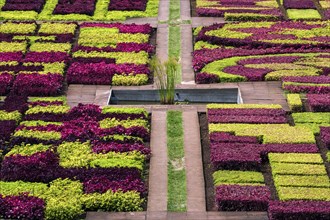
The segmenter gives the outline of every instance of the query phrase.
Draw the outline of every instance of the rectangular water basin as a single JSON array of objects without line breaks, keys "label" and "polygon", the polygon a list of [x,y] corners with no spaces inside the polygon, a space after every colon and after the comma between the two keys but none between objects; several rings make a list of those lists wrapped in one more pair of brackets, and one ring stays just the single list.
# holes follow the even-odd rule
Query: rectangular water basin
[{"label": "rectangular water basin", "polygon": [[[192,104],[196,104],[219,103],[242,103],[242,99],[238,88],[227,88],[223,89],[175,89],[175,103]],[[150,90],[112,90],[111,89],[108,104],[132,105],[151,105],[160,103],[159,94],[158,90],[148,89]]]}]

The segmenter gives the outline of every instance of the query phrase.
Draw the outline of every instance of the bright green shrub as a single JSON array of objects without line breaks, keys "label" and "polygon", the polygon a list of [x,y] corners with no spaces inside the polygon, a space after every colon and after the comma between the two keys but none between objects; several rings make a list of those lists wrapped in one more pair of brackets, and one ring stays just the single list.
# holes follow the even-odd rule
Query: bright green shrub
[{"label": "bright green shrub", "polygon": [[59,96],[57,97],[29,97],[28,101],[31,102],[37,102],[39,101],[44,102],[42,101],[47,102],[62,101],[65,105],[67,101],[65,96]]},{"label": "bright green shrub", "polygon": [[220,46],[218,45],[214,45],[207,42],[201,41],[199,41],[195,43],[194,46],[194,50],[209,49],[213,49],[220,48]]},{"label": "bright green shrub", "polygon": [[292,200],[317,200],[330,201],[330,188],[319,188],[299,187],[278,187],[277,190],[278,195],[280,200],[285,200],[283,201]]},{"label": "bright green shrub", "polygon": [[123,75],[115,74],[112,79],[112,85],[115,86],[133,86],[144,85],[148,83],[149,79],[148,75],[146,74],[128,75]]},{"label": "bright green shrub", "polygon": [[2,121],[13,120],[17,122],[21,120],[22,116],[20,112],[19,111],[7,112],[3,110],[0,110],[0,121]]},{"label": "bright green shrub", "polygon": [[14,35],[13,40],[27,40],[33,44],[34,43],[38,40],[47,41],[55,41],[56,39],[56,37],[54,36],[15,36]]},{"label": "bright green shrub", "polygon": [[295,123],[319,123],[317,124],[326,123],[330,123],[330,112],[316,112],[318,113],[310,112],[304,112],[302,113],[293,113],[292,116],[294,120]]},{"label": "bright green shrub", "polygon": [[139,193],[132,191],[125,192],[125,193],[120,191],[114,192],[110,190],[105,193],[101,194],[97,193],[87,194],[85,194],[83,198],[83,203],[87,210],[96,210],[100,209],[103,211],[115,211],[124,212],[143,211],[142,206],[145,201],[144,199],[140,197]]},{"label": "bright green shrub", "polygon": [[292,112],[298,112],[302,111],[302,105],[303,105],[299,94],[287,94],[287,100],[289,107]]},{"label": "bright green shrub", "polygon": [[59,219],[63,220],[70,219],[77,219],[80,215],[84,213],[82,205],[83,188],[82,184],[78,181],[74,181],[67,179],[61,180],[63,179],[57,179],[50,183],[50,186],[46,193],[40,197],[46,200],[46,208],[45,213],[46,219],[52,219],[56,220]]},{"label": "bright green shrub", "polygon": [[36,144],[28,144],[22,143],[24,144],[14,146],[5,156],[7,157],[9,156],[18,154],[24,156],[29,156],[35,153],[40,152],[47,151],[51,146],[52,145]]},{"label": "bright green shrub", "polygon": [[242,124],[239,123],[235,124],[209,124],[209,133],[216,132],[229,132],[233,133],[238,136],[251,136],[262,137],[264,144],[271,143],[280,143],[278,144],[285,143],[315,143],[315,140],[313,132],[306,128],[298,127],[293,127],[288,124]]},{"label": "bright green shrub", "polygon": [[37,120],[38,121],[24,121],[19,124],[22,125],[29,127],[40,126],[54,125],[58,125],[59,126],[63,124],[62,122],[49,122]]},{"label": "bright green shrub", "polygon": [[288,18],[292,20],[310,20],[321,19],[321,16],[317,10],[313,9],[287,9]]},{"label": "bright green shrub", "polygon": [[143,142],[143,139],[139,137],[124,135],[120,135],[114,134],[116,135],[110,135],[104,136],[103,135],[102,140],[107,141],[128,141],[139,142]]},{"label": "bright green shrub", "polygon": [[278,16],[269,15],[265,14],[253,13],[233,13],[225,12],[224,17],[226,21],[249,21],[253,20],[258,21],[272,21],[279,20]]},{"label": "bright green shrub", "polygon": [[39,43],[35,43],[30,46],[30,51],[37,52],[52,52],[50,51],[57,52],[69,52],[71,49],[71,44],[69,43],[51,43],[37,42]]},{"label": "bright green shrub", "polygon": [[236,184],[257,185],[263,185],[264,183],[264,178],[262,174],[263,173],[258,172],[248,171],[244,171],[224,170],[220,170],[213,173],[213,177],[214,185],[217,186],[223,184]]},{"label": "bright green shrub", "polygon": [[102,113],[104,114],[108,113],[125,114],[142,114],[146,117],[148,117],[148,112],[143,108],[123,108],[110,106],[106,106],[102,108]]},{"label": "bright green shrub", "polygon": [[211,36],[215,36],[221,38],[229,38],[240,39],[244,39],[253,35],[252,33],[248,33],[240,32],[234,30],[221,28],[221,29],[212,30],[205,32],[205,35]]},{"label": "bright green shrub", "polygon": [[47,184],[43,183],[35,183],[19,181],[11,182],[6,182],[0,181],[0,194],[3,195],[18,195],[25,192],[29,192],[30,195],[35,196],[39,196],[44,195],[48,188]]},{"label": "bright green shrub", "polygon": [[143,119],[127,120],[118,120],[115,118],[107,118],[101,121],[100,122],[100,127],[104,129],[114,127],[120,125],[126,128],[132,127],[135,126],[141,126],[147,128],[145,129],[149,129],[149,123],[148,121]]},{"label": "bright green shrub", "polygon": [[279,70],[273,71],[269,73],[265,76],[265,80],[270,81],[277,81],[281,80],[282,77],[295,76],[318,76],[320,71],[320,70],[313,68],[312,68],[304,70],[302,69],[295,70],[297,69],[289,69]]},{"label": "bright green shrub", "polygon": [[6,22],[8,23],[4,23],[0,24],[0,33],[11,34],[18,34],[16,33],[23,34],[32,34],[35,32],[36,28],[36,24],[34,23],[18,23]]},{"label": "bright green shrub", "polygon": [[147,52],[143,51],[138,52],[134,53],[130,52],[102,52],[94,51],[88,52],[82,51],[78,51],[73,54],[74,59],[79,57],[84,58],[92,58],[96,57],[103,58],[111,58],[116,59],[116,64],[130,63],[137,64],[147,64],[149,60],[149,55]]},{"label": "bright green shrub", "polygon": [[281,109],[282,107],[281,105],[277,104],[208,104],[207,107],[207,109],[222,109],[231,108],[244,109],[251,108],[255,109],[259,108],[272,109]]},{"label": "bright green shrub", "polygon": [[57,151],[59,155],[60,161],[60,165],[65,168],[82,167],[101,167],[105,168],[116,167],[135,167],[141,170],[143,169],[145,158],[140,152],[134,151],[122,153],[113,152],[109,152],[105,154],[98,154],[92,153],[91,146],[89,142],[82,143],[78,142],[65,142],[58,146]]},{"label": "bright green shrub", "polygon": [[273,162],[271,165],[273,176],[277,175],[278,174],[299,175],[327,175],[327,173],[324,165],[317,164],[304,164],[284,163],[278,163]]},{"label": "bright green shrub", "polygon": [[299,163],[318,164],[323,164],[323,160],[320,154],[316,153],[315,154],[309,153],[269,153],[268,156],[270,163],[276,162],[283,163]]},{"label": "bright green shrub", "polygon": [[69,106],[64,106],[50,105],[48,106],[35,106],[28,109],[25,114],[27,115],[32,114],[44,113],[61,114],[65,114],[69,112],[70,108]]},{"label": "bright green shrub", "polygon": [[[35,62],[36,63],[23,63],[23,66],[42,66],[43,68],[43,70],[42,71],[38,71],[38,74],[45,74],[54,73],[63,75],[64,73],[65,67],[65,63],[63,62],[44,63],[39,63]],[[18,73],[22,73],[26,74],[31,73],[35,73],[35,71],[27,72],[29,71],[22,71]]]},{"label": "bright green shrub", "polygon": [[315,135],[319,135],[320,131],[320,127],[329,127],[330,125],[330,123],[323,123],[319,124],[315,123],[303,123],[301,124],[297,123],[295,127],[299,127],[303,128],[308,129],[314,133]]},{"label": "bright green shrub", "polygon": [[0,42],[0,52],[21,52],[25,53],[26,51],[27,43],[25,42]]},{"label": "bright green shrub", "polygon": [[61,134],[60,132],[50,131],[43,131],[31,130],[23,129],[15,132],[13,136],[16,137],[33,138],[39,139],[42,140],[60,140],[61,138]]},{"label": "bright green shrub", "polygon": [[275,185],[276,187],[281,186],[285,186],[304,187],[330,187],[329,179],[327,175],[315,176],[311,175],[311,176],[291,175],[275,175],[274,178]]},{"label": "bright green shrub", "polygon": [[102,47],[111,45],[115,45],[119,43],[128,43],[132,42],[139,43],[147,43],[149,39],[149,35],[147,34],[138,33],[134,34],[126,33],[119,33],[119,30],[116,28],[107,28],[93,27],[89,27],[87,28],[82,28],[80,32],[78,43],[82,46],[91,46]]},{"label": "bright green shrub", "polygon": [[36,20],[38,13],[34,11],[20,11],[16,10],[18,11],[1,11],[0,14],[0,20]]},{"label": "bright green shrub", "polygon": [[73,23],[68,24],[62,23],[42,23],[40,26],[39,33],[52,34],[74,34],[76,29],[77,25]]}]

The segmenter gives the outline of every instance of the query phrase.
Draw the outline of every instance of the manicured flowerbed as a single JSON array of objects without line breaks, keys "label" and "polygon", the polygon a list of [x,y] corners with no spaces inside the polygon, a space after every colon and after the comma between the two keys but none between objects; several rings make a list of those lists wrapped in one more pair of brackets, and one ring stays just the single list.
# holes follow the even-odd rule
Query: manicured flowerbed
[{"label": "manicured flowerbed", "polygon": [[158,13],[158,6],[159,0],[143,0],[139,1],[129,0],[122,1],[112,0],[78,0],[74,1],[66,0],[39,0],[35,1],[23,0],[4,0],[0,2],[0,18],[7,20],[49,20],[72,21],[83,20],[81,21],[100,20],[110,21],[117,20],[126,20],[127,18],[138,17],[156,17]]},{"label": "manicured flowerbed", "polygon": [[[313,112],[291,113],[295,126],[289,125],[288,116],[280,105],[228,104],[208,104],[207,113],[210,147],[210,156],[211,170],[215,189],[214,196],[217,209],[221,211],[267,211],[270,219],[298,218],[303,217],[326,219],[330,216],[330,189],[329,178],[324,161],[321,156],[329,145],[329,137],[330,117],[329,112]],[[325,146],[316,143],[316,138],[319,134],[322,142]],[[321,99],[321,96],[312,95],[310,98]],[[271,169],[267,169],[268,160]],[[276,189],[271,190],[273,183]]]},{"label": "manicured flowerbed", "polygon": [[307,76],[313,76],[328,75],[329,69],[328,65],[330,53],[329,40],[325,33],[329,24],[325,22],[253,22],[239,23],[215,24],[207,27],[197,28],[195,31],[195,42],[193,58],[193,67],[196,73],[196,83],[203,83],[230,82],[247,81],[279,80],[284,77]]},{"label": "manicured flowerbed", "polygon": [[269,1],[261,0],[246,0],[242,1],[232,0],[222,0],[218,1],[206,0],[196,0],[196,11],[198,16],[213,17],[223,17],[227,20],[236,20],[234,21],[240,20],[244,21],[245,20],[279,20],[284,18],[279,8],[278,3],[274,0]]},{"label": "manicured flowerbed", "polygon": [[[7,147],[4,152],[4,157],[1,163],[0,202],[3,206],[0,212],[1,217],[10,218],[47,219],[75,219],[87,211],[142,211],[145,204],[147,190],[144,178],[145,166],[150,156],[150,150],[146,144],[149,140],[150,134],[149,115],[144,109],[136,108],[121,108],[107,107],[101,108],[94,105],[79,105],[71,109],[66,104],[65,97],[47,97],[45,98],[29,98],[29,107],[24,114],[23,120],[15,130]],[[1,113],[2,120],[19,122],[22,118],[20,113],[14,112],[10,113]],[[9,213],[16,210],[12,215]]]},{"label": "manicured flowerbed", "polygon": [[[117,23],[109,24],[85,23],[79,26],[75,23],[46,23],[37,24],[33,22],[8,22],[0,24],[0,95],[5,95],[12,91],[17,94],[22,94],[30,96],[54,96],[63,94],[65,76],[66,74],[68,83],[118,85],[140,85],[150,83],[150,71],[148,65],[149,58],[154,52],[155,48],[150,43],[150,39],[153,29],[148,25],[138,25],[132,24],[126,25]],[[79,27],[79,36],[76,44],[75,35]],[[73,61],[66,72],[67,65],[71,60]]]},{"label": "manicured flowerbed", "polygon": [[150,79],[150,72],[148,65],[149,58],[154,51],[154,47],[149,44],[150,36],[153,30],[149,25],[129,25],[117,24],[85,23],[80,26],[80,34],[78,39],[78,43],[73,50],[73,63],[69,66],[67,78],[68,83],[86,84],[125,85],[140,85],[147,84]]}]

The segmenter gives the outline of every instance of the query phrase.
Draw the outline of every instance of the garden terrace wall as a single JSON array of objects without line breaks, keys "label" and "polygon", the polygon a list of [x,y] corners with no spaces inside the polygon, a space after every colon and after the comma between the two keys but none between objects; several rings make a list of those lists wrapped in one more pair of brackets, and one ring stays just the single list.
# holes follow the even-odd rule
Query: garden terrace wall
[{"label": "garden terrace wall", "polygon": [[[143,108],[121,108],[107,107],[101,108],[94,105],[79,105],[71,109],[66,106],[66,101],[64,97],[53,97],[39,98],[29,98],[29,108],[26,112],[23,120],[16,129],[9,144],[1,165],[0,195],[4,196],[8,200],[20,201],[20,205],[16,204],[8,207],[14,206],[18,209],[14,216],[30,216],[34,218],[61,219],[76,219],[86,211],[102,210],[107,211],[142,211],[146,203],[147,188],[145,184],[146,179],[144,175],[147,163],[150,157],[150,151],[148,144],[150,133],[149,115]],[[40,211],[33,213],[22,206],[26,202]],[[31,202],[21,193],[29,193]],[[9,214],[0,212],[1,217],[5,217]]]},{"label": "garden terrace wall", "polygon": [[[292,114],[296,126],[289,126],[288,120],[282,120],[282,116],[287,119],[288,115],[282,109],[280,105],[265,105],[243,104],[231,105],[227,104],[209,104],[207,109],[210,144],[210,159],[215,190],[215,199],[218,210],[223,211],[268,211],[269,219],[294,218],[304,215],[326,219],[330,212],[327,208],[315,208],[320,204],[329,205],[330,198],[329,183],[329,177],[314,136],[315,130],[306,124],[312,124],[321,128],[321,138],[324,143],[328,143],[327,127],[322,127],[328,120],[328,112],[316,113],[309,112]],[[286,209],[285,205],[292,206],[294,203],[296,207],[290,210]],[[266,169],[264,164],[270,162],[271,169]],[[272,176],[265,173],[270,171]]]},{"label": "garden terrace wall", "polygon": [[156,17],[158,13],[158,8],[159,0],[149,0],[137,1],[127,0],[123,1],[97,0],[89,0],[85,1],[81,0],[74,1],[64,0],[50,0],[26,1],[4,0],[0,2],[0,17],[4,20],[41,20],[72,21],[94,21],[92,20],[103,21],[126,20],[127,18],[140,17]]}]

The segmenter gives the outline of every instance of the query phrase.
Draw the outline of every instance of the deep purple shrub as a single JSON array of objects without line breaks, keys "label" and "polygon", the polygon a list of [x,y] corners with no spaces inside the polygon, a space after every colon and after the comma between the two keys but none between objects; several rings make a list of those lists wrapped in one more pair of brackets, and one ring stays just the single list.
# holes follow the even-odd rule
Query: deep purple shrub
[{"label": "deep purple shrub", "polygon": [[40,219],[40,220],[44,219],[45,213],[44,214],[45,206],[45,201],[42,199],[32,196],[27,195],[29,194],[20,194],[22,195],[14,196],[8,196],[4,197],[0,194],[0,215],[2,218],[9,219],[33,219],[35,220]]},{"label": "deep purple shrub", "polygon": [[63,114],[45,113],[40,113],[36,114],[26,114],[24,118],[24,120],[30,121],[35,120],[40,120],[48,122],[59,122],[66,121],[67,117],[67,114]]},{"label": "deep purple shrub", "polygon": [[273,63],[292,63],[296,61],[302,57],[296,56],[273,56],[271,57],[267,57],[253,58],[249,58],[243,59],[238,61],[237,64],[241,65],[254,64]]},{"label": "deep purple shrub", "polygon": [[109,11],[113,10],[126,11],[145,11],[148,0],[111,0],[108,9]]},{"label": "deep purple shrub", "polygon": [[275,109],[257,108],[259,109],[243,108],[222,108],[218,109],[209,109],[207,110],[208,116],[213,115],[228,115],[247,116],[264,116],[273,117],[286,116],[286,114],[285,110],[281,109],[282,108]]},{"label": "deep purple shrub", "polygon": [[80,25],[80,28],[89,27],[94,27],[113,28],[118,28],[120,33],[129,33],[133,34],[135,33],[150,34],[152,31],[152,27],[148,24],[141,25],[135,24],[131,24],[113,23],[84,23]]},{"label": "deep purple shrub", "polygon": [[[101,48],[95,47],[81,46],[77,45],[73,50],[73,52],[79,51],[92,52],[90,51],[107,52],[136,52],[145,51],[149,53],[149,54],[154,52],[155,48],[154,46],[146,43],[141,43],[129,42],[127,43],[118,43],[115,48],[110,46]],[[76,57],[75,60],[77,59]]]},{"label": "deep purple shrub", "polygon": [[19,180],[33,182],[43,182],[47,183],[57,178],[56,172],[60,169],[59,166],[59,160],[56,154],[50,150],[43,152],[39,152],[34,154],[30,156],[12,155],[12,156],[5,157],[2,163],[1,172],[1,179],[7,181],[17,181]]},{"label": "deep purple shrub", "polygon": [[87,84],[108,85],[112,83],[112,77],[116,74],[120,74],[124,75],[133,74],[133,75],[140,74],[150,74],[150,71],[146,65],[124,64],[108,64],[104,62],[98,63],[83,63],[73,62],[68,70],[67,77],[68,84],[69,83]]},{"label": "deep purple shrub", "polygon": [[292,93],[310,93],[321,94],[325,94],[330,93],[330,86],[320,86],[312,85],[314,86],[306,85],[285,85],[284,84],[283,89],[291,92]]},{"label": "deep purple shrub", "polygon": [[38,101],[36,102],[29,102],[29,106],[33,106],[31,107],[38,106],[44,106],[55,105],[60,106],[64,104],[63,101]]},{"label": "deep purple shrub", "polygon": [[25,57],[24,60],[24,62],[40,62],[44,63],[61,62],[65,62],[69,60],[70,58],[70,57],[67,53],[63,52],[28,52]]},{"label": "deep purple shrub", "polygon": [[94,13],[96,0],[74,0],[76,1],[68,0],[59,0],[53,12],[53,14],[59,14],[63,15],[70,14],[84,14],[92,16]]},{"label": "deep purple shrub", "polygon": [[101,110],[100,106],[95,105],[91,104],[83,104],[79,103],[78,106],[71,108],[68,114],[68,118],[69,120],[88,117],[90,118],[94,118],[96,120],[101,117]]},{"label": "deep purple shrub", "polygon": [[287,9],[316,9],[316,7],[313,1],[314,0],[283,0],[283,6]]},{"label": "deep purple shrub", "polygon": [[[10,139],[11,134],[13,133],[17,125],[17,122],[12,120],[10,121],[0,121],[0,141],[3,143],[5,141],[9,141]],[[1,144],[0,142],[0,149],[4,150],[6,147],[6,145],[5,144]]]},{"label": "deep purple shrub", "polygon": [[216,203],[218,207],[219,211],[266,211],[268,207],[268,203],[270,200],[271,194],[269,188],[266,186],[252,186],[230,185],[221,185],[216,187],[215,191]]},{"label": "deep purple shrub", "polygon": [[216,83],[220,82],[219,76],[214,74],[203,73],[200,73],[196,74],[196,83],[199,84],[205,84]]},{"label": "deep purple shrub", "polygon": [[297,201],[269,201],[268,215],[270,220],[294,219],[320,219],[318,220],[325,219],[330,219],[330,201],[305,201],[299,200]]},{"label": "deep purple shrub", "polygon": [[137,114],[131,113],[133,114],[127,113],[117,113],[113,112],[115,113],[102,113],[100,120],[107,118],[114,118],[118,120],[123,120],[132,119],[130,120],[139,119],[148,119],[146,115],[142,113],[141,114]]},{"label": "deep purple shrub", "polygon": [[99,134],[101,137],[105,136],[118,134],[123,135],[133,136],[142,138],[145,141],[149,141],[150,137],[150,133],[145,127],[139,126],[134,126],[127,128],[124,127],[120,125],[118,126],[105,129],[101,129]]},{"label": "deep purple shrub", "polygon": [[283,77],[282,80],[284,82],[295,82],[306,83],[323,84],[330,84],[330,76],[306,76],[296,77],[292,76],[290,77]]},{"label": "deep purple shrub", "polygon": [[146,188],[141,178],[137,178],[127,177],[120,180],[112,180],[110,179],[106,176],[97,176],[88,180],[83,183],[85,193],[93,193],[97,192],[100,193],[104,193],[109,190],[116,191],[120,190],[124,192],[131,191],[136,191],[140,193],[144,193],[146,190]]},{"label": "deep purple shrub", "polygon": [[65,122],[64,123],[60,130],[62,139],[64,141],[72,141],[79,140],[82,142],[95,139],[98,133],[100,133],[99,123],[96,121],[90,120],[86,120],[86,118],[79,118],[79,119],[67,121]]},{"label": "deep purple shrub", "polygon": [[328,149],[330,149],[330,127],[320,127],[320,134],[322,142],[323,142]]},{"label": "deep purple shrub", "polygon": [[43,0],[25,0],[27,1],[21,0],[7,0],[5,5],[0,9],[3,11],[35,11],[39,13],[40,13],[43,7],[45,1]]},{"label": "deep purple shrub", "polygon": [[258,144],[259,142],[257,137],[247,136],[236,136],[229,133],[223,132],[212,132],[210,135],[210,142],[213,143],[245,143]]},{"label": "deep purple shrub", "polygon": [[123,143],[125,144],[114,142],[110,142],[94,141],[92,144],[92,149],[94,153],[102,153],[104,154],[110,152],[123,152],[138,151],[147,156],[150,156],[150,149],[145,146],[145,145],[137,143]]},{"label": "deep purple shrub", "polygon": [[23,53],[21,52],[1,52],[0,55],[0,62],[14,61],[18,61],[18,63],[21,59],[23,55]]},{"label": "deep purple shrub", "polygon": [[9,91],[14,79],[14,76],[11,74],[5,72],[0,74],[0,95],[6,95]]},{"label": "deep purple shrub", "polygon": [[21,112],[19,113],[24,113],[28,108],[27,101],[28,97],[24,94],[22,95],[18,95],[11,93],[5,98],[4,103],[0,108],[2,110],[4,110],[8,112],[17,111]]},{"label": "deep purple shrub", "polygon": [[266,74],[272,71],[269,69],[261,69],[251,68],[240,65],[235,65],[237,66],[232,66],[226,67],[222,70],[226,73],[237,75],[239,75],[245,77],[250,81],[263,81]]},{"label": "deep purple shrub", "polygon": [[269,124],[275,124],[286,123],[288,122],[285,116],[264,116],[252,115],[248,116],[236,115],[209,115],[208,118],[209,123],[245,123],[260,124],[264,123]]},{"label": "deep purple shrub", "polygon": [[210,143],[210,159],[212,164],[215,169],[243,169],[241,168],[256,170],[260,170],[261,164],[261,160],[260,153],[262,148],[260,144],[232,143]]},{"label": "deep purple shrub", "polygon": [[29,74],[20,74],[17,76],[13,86],[13,91],[18,94],[24,94],[30,96],[53,96],[60,95],[62,91],[63,83],[64,79],[62,75],[58,74],[44,74],[33,73]]},{"label": "deep purple shrub", "polygon": [[313,112],[330,112],[330,94],[308,94],[306,95],[307,99],[307,102],[310,108]]}]

